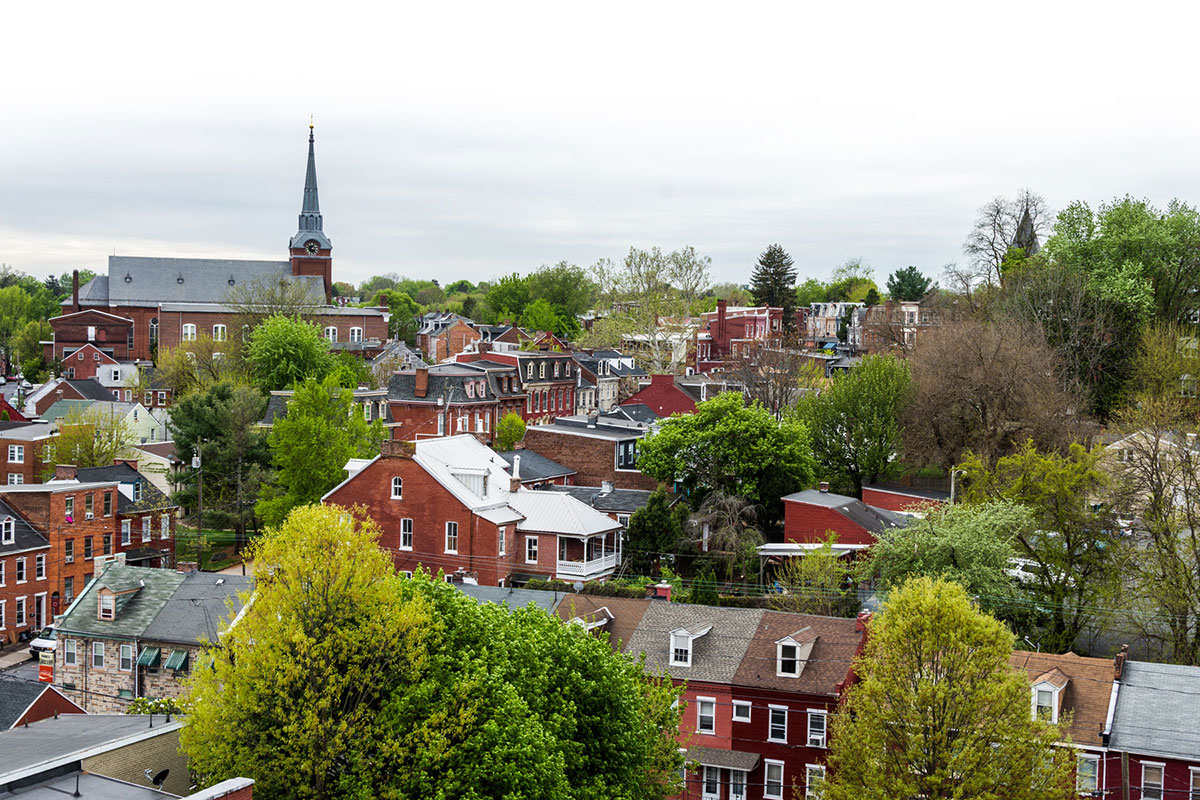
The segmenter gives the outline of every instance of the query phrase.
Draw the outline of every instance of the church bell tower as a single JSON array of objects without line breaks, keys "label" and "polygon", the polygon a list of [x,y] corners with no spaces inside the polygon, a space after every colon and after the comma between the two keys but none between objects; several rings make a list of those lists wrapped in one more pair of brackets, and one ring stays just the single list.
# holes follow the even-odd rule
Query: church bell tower
[{"label": "church bell tower", "polygon": [[328,304],[332,299],[332,271],[331,242],[322,230],[322,217],[319,206],[315,161],[313,125],[310,121],[307,169],[298,232],[291,238],[289,246],[292,272],[294,276],[319,276],[323,278],[325,299]]}]

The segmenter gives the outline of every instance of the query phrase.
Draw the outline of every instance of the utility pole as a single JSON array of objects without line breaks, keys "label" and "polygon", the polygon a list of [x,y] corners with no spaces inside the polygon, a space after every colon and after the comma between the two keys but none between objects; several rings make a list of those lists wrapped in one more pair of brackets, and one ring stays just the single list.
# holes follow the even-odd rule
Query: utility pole
[{"label": "utility pole", "polygon": [[201,570],[202,565],[203,519],[202,513],[203,485],[203,476],[201,450],[201,446],[204,440],[198,440],[196,450],[192,460],[192,466],[197,472],[198,489],[197,508],[197,520],[196,539],[197,571]]}]

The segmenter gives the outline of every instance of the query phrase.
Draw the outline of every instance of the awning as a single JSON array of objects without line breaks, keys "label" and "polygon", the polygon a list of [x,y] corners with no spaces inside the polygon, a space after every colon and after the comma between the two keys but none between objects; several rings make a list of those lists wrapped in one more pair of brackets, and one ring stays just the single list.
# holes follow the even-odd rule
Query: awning
[{"label": "awning", "polygon": [[732,750],[727,750],[698,746],[693,746],[688,749],[685,759],[688,762],[694,762],[704,766],[733,769],[749,772],[758,764],[759,754]]},{"label": "awning", "polygon": [[140,667],[157,668],[160,661],[160,648],[154,647],[144,647],[141,651],[137,660],[136,665]]},{"label": "awning", "polygon": [[189,653],[186,649],[174,649],[166,661],[165,668],[171,670],[186,670]]}]

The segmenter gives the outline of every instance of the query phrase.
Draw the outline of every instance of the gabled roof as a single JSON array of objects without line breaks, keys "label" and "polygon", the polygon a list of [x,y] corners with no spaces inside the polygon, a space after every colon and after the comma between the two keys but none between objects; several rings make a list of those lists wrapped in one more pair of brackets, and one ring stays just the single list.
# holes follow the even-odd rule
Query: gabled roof
[{"label": "gabled roof", "polygon": [[815,490],[804,490],[782,497],[784,501],[812,505],[832,509],[866,530],[875,533],[891,528],[902,527],[908,523],[904,516],[866,504],[858,499],[834,493]]},{"label": "gabled roof", "polygon": [[54,433],[54,426],[48,422],[9,422],[0,424],[0,439],[6,440],[31,442],[51,437]]},{"label": "gabled roof", "polygon": [[14,677],[10,678],[0,675],[0,732],[11,729],[21,718],[30,707],[36,701],[46,692],[56,694],[68,703],[75,704],[50,685],[45,683],[31,682]]},{"label": "gabled roof", "polygon": [[13,520],[14,540],[12,544],[3,544],[0,537],[0,556],[5,556],[31,550],[50,547],[46,537],[34,528],[9,505],[0,499],[0,524],[9,519]]},{"label": "gabled roof", "polygon": [[67,379],[66,382],[70,387],[78,392],[82,398],[90,400],[101,401],[112,401],[114,397],[110,388],[104,386],[94,379]]},{"label": "gabled roof", "polygon": [[1022,651],[1014,651],[1009,660],[1010,666],[1027,674],[1031,687],[1045,680],[1063,691],[1060,700],[1060,713],[1072,713],[1073,717],[1069,732],[1072,742],[1090,746],[1103,746],[1102,735],[1106,722],[1114,673],[1113,660],[1079,656],[1074,653],[1059,654]]},{"label": "gabled roof", "polygon": [[603,415],[603,417],[618,418],[622,417],[636,423],[640,423],[648,425],[657,421],[662,418],[650,406],[640,402],[626,402],[617,406],[614,411]]},{"label": "gabled roof", "polygon": [[[855,619],[800,614],[770,610],[764,612],[759,625],[751,634],[753,638],[735,677],[736,682],[742,685],[793,691],[806,694],[821,695],[836,694],[838,684],[846,679],[861,639]],[[801,655],[807,657],[798,677],[777,676],[777,644],[787,638],[803,646]]]},{"label": "gabled roof", "polygon": [[525,489],[509,495],[508,504],[526,518],[517,524],[517,529],[523,531],[555,533],[560,535],[583,536],[606,533],[620,529],[620,525],[609,517],[568,495]]},{"label": "gabled roof", "polygon": [[[561,492],[572,496],[584,503],[600,511],[622,514],[631,514],[646,505],[651,494],[649,490],[615,489],[607,492],[601,487],[575,486],[554,486],[543,487],[540,491]],[[678,496],[670,496],[673,503],[678,500]]]},{"label": "gabled roof", "polygon": [[[228,259],[109,256],[107,276],[98,276],[81,288],[80,301],[82,305],[121,306],[155,306],[164,302],[197,302],[222,303],[232,288],[267,279],[293,280],[290,261],[238,260]],[[314,302],[324,303],[323,283],[320,298],[313,295]]]},{"label": "gabled roof", "polygon": [[522,482],[545,480],[577,474],[575,470],[564,466],[531,450],[498,451],[497,453],[505,462],[505,471],[511,475],[513,460],[516,456],[520,456],[520,478]]},{"label": "gabled roof", "polygon": [[[95,580],[90,582],[69,609],[59,626],[60,631],[85,635],[116,638],[139,638],[184,579],[184,574],[168,570],[141,568],[110,562]],[[96,592],[109,583],[123,582],[126,578],[131,581],[140,582],[141,586],[134,596],[113,620],[101,620],[97,618]]]},{"label": "gabled roof", "polygon": [[555,609],[566,595],[561,593],[504,587],[494,587],[465,584],[454,584],[455,588],[480,603],[504,604],[513,609],[524,608],[532,604],[549,613],[554,613]]},{"label": "gabled roof", "polygon": [[[505,470],[505,462],[469,433],[454,436],[425,439],[416,442],[413,460],[467,507],[474,510],[507,505],[509,477]],[[476,493],[453,473],[459,468],[481,468],[487,475],[487,494]]]},{"label": "gabled roof", "polygon": [[104,482],[113,481],[128,485],[140,484],[141,500],[136,501],[122,492],[118,492],[117,512],[123,514],[178,507],[171,500],[143,475],[127,463],[122,463],[109,466],[89,468],[80,468],[76,470],[76,479],[82,482]]},{"label": "gabled roof", "polygon": [[554,612],[562,619],[568,622],[577,617],[589,623],[607,617],[606,623],[593,629],[597,633],[607,634],[609,643],[618,651],[628,650],[627,645],[638,627],[646,611],[654,601],[640,598],[622,598],[598,596],[585,594],[571,594],[563,597]]},{"label": "gabled roof", "polygon": [[1123,668],[1109,748],[1141,755],[1184,759],[1195,762],[1200,761],[1200,726],[1196,725],[1196,700],[1200,695],[1200,667],[1133,661],[1126,661]]},{"label": "gabled roof", "polygon": [[[701,606],[660,601],[650,603],[626,648],[629,653],[646,653],[646,667],[649,672],[665,671],[675,679],[732,683],[751,641],[751,633],[756,630],[764,613],[761,609],[745,609]],[[710,632],[692,641],[691,667],[673,666],[670,662],[670,631],[712,625]]]},{"label": "gabled roof", "polygon": [[143,636],[146,640],[190,644],[205,641],[216,643],[220,621],[231,621],[243,608],[242,595],[254,588],[254,576],[193,572],[187,574],[183,582],[144,631]]}]

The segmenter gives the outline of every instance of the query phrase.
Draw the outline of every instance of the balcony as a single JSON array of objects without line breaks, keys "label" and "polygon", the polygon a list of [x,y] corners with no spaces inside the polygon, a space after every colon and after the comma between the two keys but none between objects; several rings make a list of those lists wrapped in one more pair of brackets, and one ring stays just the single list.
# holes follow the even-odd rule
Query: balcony
[{"label": "balcony", "polygon": [[566,560],[560,557],[557,562],[556,572],[559,579],[566,579],[589,580],[601,577],[615,570],[620,563],[620,554],[616,552],[610,552],[585,561],[578,561]]}]

